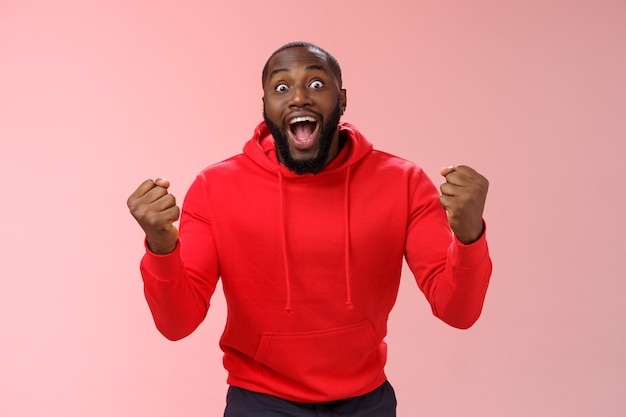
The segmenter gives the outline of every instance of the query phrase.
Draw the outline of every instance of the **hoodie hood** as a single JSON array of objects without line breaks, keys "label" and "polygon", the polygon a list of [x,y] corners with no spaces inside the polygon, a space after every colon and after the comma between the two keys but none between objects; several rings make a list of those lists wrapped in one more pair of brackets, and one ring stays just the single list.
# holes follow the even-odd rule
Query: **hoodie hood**
[{"label": "hoodie hood", "polygon": [[276,174],[281,173],[283,177],[290,178],[324,174],[338,171],[346,168],[352,166],[368,154],[373,149],[373,145],[357,130],[355,126],[348,122],[340,122],[337,130],[347,136],[347,141],[337,157],[334,158],[323,170],[317,174],[298,174],[291,171],[281,163],[279,162],[274,139],[269,130],[264,120],[256,127],[253,137],[244,145],[244,154],[257,164],[267,170]]}]

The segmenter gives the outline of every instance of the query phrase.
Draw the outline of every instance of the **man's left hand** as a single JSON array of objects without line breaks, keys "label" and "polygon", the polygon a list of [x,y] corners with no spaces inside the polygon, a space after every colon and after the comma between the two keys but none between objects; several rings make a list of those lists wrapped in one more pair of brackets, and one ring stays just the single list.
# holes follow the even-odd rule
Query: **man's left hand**
[{"label": "man's left hand", "polygon": [[487,179],[469,166],[460,165],[443,168],[440,173],[446,180],[440,187],[441,192],[440,203],[447,212],[449,225],[459,241],[465,244],[470,244],[477,240],[483,233],[483,212],[489,184]]}]

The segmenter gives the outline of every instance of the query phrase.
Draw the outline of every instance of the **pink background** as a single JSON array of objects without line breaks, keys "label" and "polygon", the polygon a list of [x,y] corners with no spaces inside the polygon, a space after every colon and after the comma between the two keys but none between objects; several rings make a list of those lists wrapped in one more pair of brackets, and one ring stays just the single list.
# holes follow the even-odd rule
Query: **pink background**
[{"label": "pink background", "polygon": [[624,157],[626,133],[626,1],[329,1],[285,3],[274,1],[157,1],[1,0],[0,5],[0,163],[2,238],[0,245],[0,416],[219,416],[223,411],[226,383],[217,342],[224,323],[224,298],[218,289],[207,319],[192,336],[172,344],[156,332],[143,297],[138,265],[143,250],[142,235],[125,206],[126,197],[147,177],[168,176],[173,191],[181,200],[198,170],[240,151],[261,116],[260,69],[271,51],[287,41],[309,40],[331,51],[342,63],[349,100],[345,119],[357,124],[376,147],[418,162],[437,183],[439,167],[462,162],[476,167],[491,180],[486,216],[495,268],[482,319],[469,331],[453,330],[432,317],[410,274],[405,273],[399,300],[390,320],[388,376],[398,392],[400,417],[427,416],[624,416],[626,384],[626,274]]}]

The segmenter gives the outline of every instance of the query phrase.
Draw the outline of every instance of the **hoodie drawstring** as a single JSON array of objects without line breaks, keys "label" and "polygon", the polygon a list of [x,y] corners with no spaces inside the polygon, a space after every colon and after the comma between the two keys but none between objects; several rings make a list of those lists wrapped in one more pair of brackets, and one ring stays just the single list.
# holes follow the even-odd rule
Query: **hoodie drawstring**
[{"label": "hoodie drawstring", "polygon": [[350,240],[349,207],[349,196],[350,174],[350,164],[347,168],[344,196],[344,231],[345,239],[344,256],[345,268],[346,290],[346,299],[345,304],[347,308],[353,308],[351,297],[350,262]]},{"label": "hoodie drawstring", "polygon": [[291,302],[291,289],[290,282],[289,265],[287,253],[287,242],[286,232],[287,234],[285,217],[286,213],[285,207],[283,185],[283,176],[279,169],[278,171],[279,187],[280,202],[281,210],[281,221],[282,237],[281,235],[282,245],[283,258],[285,273],[286,295],[286,301],[285,310],[289,315],[292,311]]}]

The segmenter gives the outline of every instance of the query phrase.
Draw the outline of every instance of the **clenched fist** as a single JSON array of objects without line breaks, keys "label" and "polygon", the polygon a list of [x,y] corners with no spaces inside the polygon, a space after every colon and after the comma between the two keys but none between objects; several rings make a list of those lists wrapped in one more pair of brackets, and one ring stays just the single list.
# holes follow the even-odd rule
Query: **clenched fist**
[{"label": "clenched fist", "polygon": [[151,251],[157,254],[165,254],[174,250],[178,239],[178,231],[173,224],[180,217],[180,210],[176,203],[175,197],[166,190],[170,185],[169,181],[163,179],[147,180],[140,185],[131,195],[126,201],[131,213],[145,232],[147,244]]},{"label": "clenched fist", "polygon": [[449,224],[456,237],[464,244],[469,244],[477,240],[483,232],[483,224],[482,217],[489,184],[486,178],[468,166],[459,165],[454,167],[442,168],[441,174],[446,180],[440,187],[441,192],[440,203],[447,212]]}]

